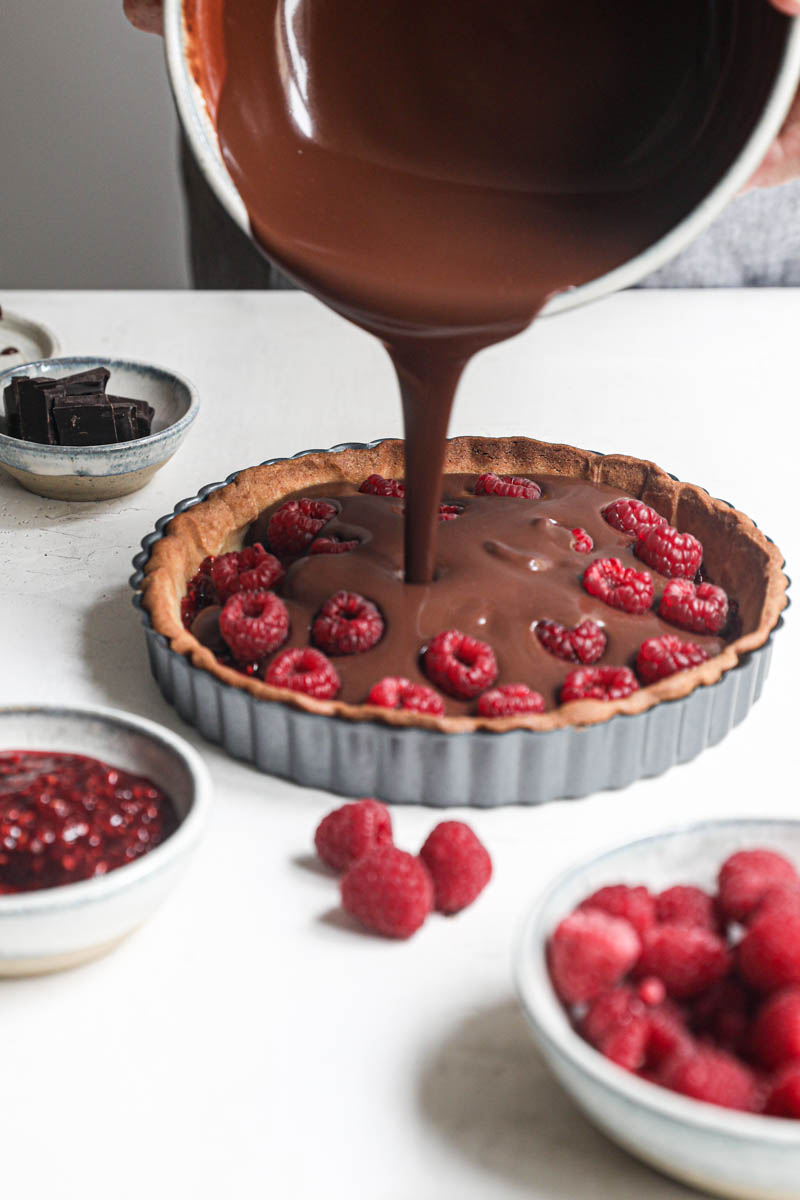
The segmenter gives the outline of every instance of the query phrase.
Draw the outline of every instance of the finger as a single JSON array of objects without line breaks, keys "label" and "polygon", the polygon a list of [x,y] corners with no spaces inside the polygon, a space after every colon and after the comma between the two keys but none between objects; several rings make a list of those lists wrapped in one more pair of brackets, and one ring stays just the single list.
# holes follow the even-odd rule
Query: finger
[{"label": "finger", "polygon": [[145,32],[159,34],[163,33],[163,5],[162,0],[123,0],[123,6],[125,14],[131,23],[137,28]]},{"label": "finger", "polygon": [[800,15],[800,0],[771,0],[772,5],[782,12],[790,16],[796,16]]},{"label": "finger", "polygon": [[745,190],[755,187],[770,187],[779,185],[800,177],[800,92],[798,92],[793,102],[780,133],[769,149],[762,163]]}]

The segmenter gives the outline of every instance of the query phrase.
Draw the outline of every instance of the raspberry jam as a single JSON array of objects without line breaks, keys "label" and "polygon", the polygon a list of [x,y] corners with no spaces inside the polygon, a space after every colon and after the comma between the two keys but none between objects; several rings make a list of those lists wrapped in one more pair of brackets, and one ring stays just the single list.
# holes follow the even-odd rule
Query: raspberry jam
[{"label": "raspberry jam", "polygon": [[165,840],[178,825],[170,798],[149,780],[89,757],[46,751],[0,751],[0,893],[16,893],[53,887],[104,874],[135,860]]}]

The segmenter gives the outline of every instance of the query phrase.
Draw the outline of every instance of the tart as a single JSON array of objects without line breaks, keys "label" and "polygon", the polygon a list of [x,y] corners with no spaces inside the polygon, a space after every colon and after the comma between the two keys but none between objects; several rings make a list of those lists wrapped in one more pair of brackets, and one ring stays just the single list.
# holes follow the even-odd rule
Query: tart
[{"label": "tart", "polygon": [[[142,603],[156,632],[193,666],[256,698],[323,716],[454,733],[524,729],[543,732],[602,723],[619,714],[638,714],[718,681],[748,654],[766,643],[787,602],[781,554],[748,517],[693,485],[679,482],[650,462],[522,439],[455,438],[447,444],[436,580],[431,585],[402,585],[403,442],[386,440],[376,446],[310,454],[245,470],[203,501],[174,516],[152,546],[142,581]],[[209,569],[209,560],[257,544],[278,552],[284,574],[265,589],[280,597],[287,617],[262,657],[246,662],[246,648],[237,659],[220,635],[218,596],[205,596],[197,607],[195,581]],[[471,695],[459,694],[427,653],[439,634],[456,630],[496,651],[495,674],[486,668]],[[345,589],[372,605],[381,619],[362,648],[342,654],[316,630],[323,606]],[[267,683],[271,665],[288,650],[314,646],[325,647],[337,681],[323,698]],[[399,676],[441,698],[433,712],[368,703],[376,683]],[[720,589],[730,606],[724,620],[676,617],[665,601],[683,586],[716,596]],[[531,710],[493,717],[480,696],[510,685],[520,685],[542,697]],[[659,677],[663,657],[649,667],[641,646],[666,639],[695,648]],[[310,508],[299,541],[272,517],[289,502],[308,500]],[[596,700],[581,673],[624,671],[634,682],[626,687],[601,686]],[[654,532],[632,526],[629,510],[613,506],[629,497],[653,512]],[[570,635],[586,621],[596,642],[581,658]],[[629,610],[618,605],[628,581],[640,592]],[[612,560],[618,561],[626,580],[608,577]],[[361,490],[372,475],[390,484]],[[209,620],[198,620],[202,608],[215,609]]]}]

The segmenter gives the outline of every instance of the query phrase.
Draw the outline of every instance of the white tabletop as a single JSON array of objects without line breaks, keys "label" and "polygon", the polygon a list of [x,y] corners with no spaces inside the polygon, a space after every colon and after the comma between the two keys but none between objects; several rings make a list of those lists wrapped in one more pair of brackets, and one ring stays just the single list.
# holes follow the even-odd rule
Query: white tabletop
[{"label": "white tabletop", "polygon": [[[592,1129],[552,1081],[531,1042],[514,998],[510,967],[513,933],[535,893],[568,861],[639,833],[710,815],[796,812],[800,746],[796,731],[798,628],[791,616],[778,638],[765,695],[742,726],[694,763],[621,791],[532,810],[456,811],[472,823],[493,854],[496,878],[474,907],[452,920],[434,917],[412,941],[395,944],[352,931],[337,911],[337,887],[308,857],[314,826],[336,799],[275,780],[229,760],[178,720],[149,675],[144,641],[126,583],[138,541],[177,500],[245,465],[307,447],[400,434],[399,409],[389,365],[379,345],[302,295],[252,293],[16,293],[0,295],[9,308],[46,322],[61,340],[62,352],[141,357],[176,368],[198,384],[202,407],[196,427],[178,455],[144,491],[119,501],[86,506],[43,500],[0,478],[3,653],[1,700],[99,702],[150,716],[187,737],[206,756],[217,792],[212,829],[188,877],[153,920],[110,957],[69,973],[0,985],[2,1194],[21,1200],[157,1197],[414,1200],[605,1200],[609,1195],[663,1200],[693,1195],[628,1158]],[[647,457],[746,510],[781,546],[791,567],[800,561],[796,468],[798,292],[629,293],[557,319],[479,357],[464,379],[451,432],[529,435]],[[394,811],[397,842],[414,851],[440,816],[413,806]]]}]

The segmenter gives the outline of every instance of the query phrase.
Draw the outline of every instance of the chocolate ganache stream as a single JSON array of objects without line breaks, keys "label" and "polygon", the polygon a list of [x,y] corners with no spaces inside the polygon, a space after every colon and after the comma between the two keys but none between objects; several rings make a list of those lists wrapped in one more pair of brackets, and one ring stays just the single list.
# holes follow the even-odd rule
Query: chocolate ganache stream
[{"label": "chocolate ganache stream", "polygon": [[394,363],[401,389],[406,439],[405,579],[419,584],[433,580],[444,446],[455,391],[464,366],[476,351],[524,330],[552,294],[603,275],[650,246],[693,208],[720,172],[698,149],[702,132],[718,119],[720,83],[731,69],[731,29],[752,0],[612,0],[490,0],[186,0],[197,75],[206,96],[226,165],[247,208],[256,241],[297,281],[338,312],[382,339]]}]

